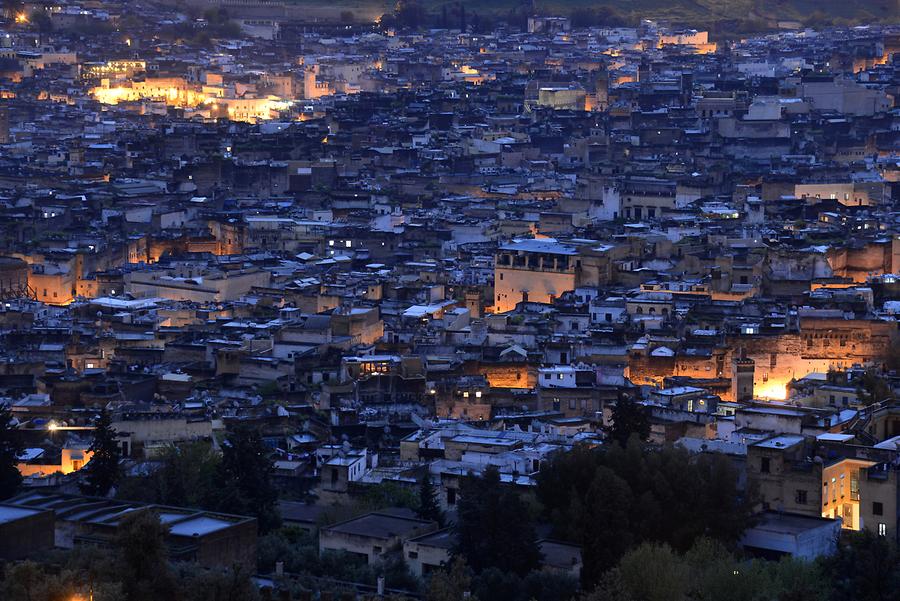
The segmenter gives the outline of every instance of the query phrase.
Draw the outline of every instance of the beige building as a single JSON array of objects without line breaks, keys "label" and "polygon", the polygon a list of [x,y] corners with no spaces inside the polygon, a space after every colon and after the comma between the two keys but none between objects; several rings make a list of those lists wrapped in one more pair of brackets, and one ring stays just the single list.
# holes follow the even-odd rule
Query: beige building
[{"label": "beige building", "polygon": [[383,512],[374,512],[359,517],[322,528],[319,534],[319,549],[321,554],[330,551],[339,551],[365,558],[367,564],[371,564],[383,558],[386,553],[400,549],[406,541],[436,529],[434,522]]},{"label": "beige building", "polygon": [[516,240],[500,247],[495,258],[494,283],[494,293],[495,297],[494,312],[500,313],[514,310],[518,302],[529,302],[550,303],[564,292],[574,290],[576,286],[576,272],[580,265],[577,248],[558,242],[553,238]]}]

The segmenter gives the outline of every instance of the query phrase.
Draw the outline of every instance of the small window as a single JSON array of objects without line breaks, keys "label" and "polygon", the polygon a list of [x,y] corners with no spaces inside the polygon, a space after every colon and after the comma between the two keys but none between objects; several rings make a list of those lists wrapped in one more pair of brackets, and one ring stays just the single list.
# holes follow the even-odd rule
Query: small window
[{"label": "small window", "polygon": [[799,505],[807,505],[807,491],[802,489],[797,489],[795,496],[795,502]]},{"label": "small window", "polygon": [[455,505],[457,500],[457,492],[455,488],[447,488],[447,505]]},{"label": "small window", "polygon": [[887,535],[886,524],[884,523],[879,523],[878,526],[878,535],[881,536],[885,536]]},{"label": "small window", "polygon": [[409,551],[408,554],[408,558],[411,559],[416,559],[418,558],[418,554],[417,551]]},{"label": "small window", "polygon": [[883,504],[880,502],[873,502],[872,507],[872,511],[873,515],[880,516],[884,515],[883,514]]},{"label": "small window", "polygon": [[770,458],[769,458],[763,457],[765,458],[761,458],[761,462],[760,471],[763,473],[770,473]]}]

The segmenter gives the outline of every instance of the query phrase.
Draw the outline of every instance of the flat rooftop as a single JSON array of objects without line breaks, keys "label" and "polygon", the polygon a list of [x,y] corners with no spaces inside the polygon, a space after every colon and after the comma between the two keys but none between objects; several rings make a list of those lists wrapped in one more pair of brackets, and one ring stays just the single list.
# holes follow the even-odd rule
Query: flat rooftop
[{"label": "flat rooftop", "polygon": [[416,529],[429,525],[428,521],[375,512],[329,526],[322,530],[328,532],[382,539],[388,539],[410,533]]},{"label": "flat rooftop", "polygon": [[802,442],[805,439],[799,435],[786,435],[788,434],[776,436],[756,443],[754,446],[766,448],[773,448],[778,449],[790,447]]},{"label": "flat rooftop", "polygon": [[446,549],[451,549],[455,542],[455,536],[452,528],[447,528],[433,532],[411,539],[409,540],[420,545]]},{"label": "flat rooftop", "polygon": [[554,239],[547,238],[541,239],[518,239],[506,244],[499,246],[500,250],[518,251],[549,254],[570,255],[576,255],[578,251],[574,247],[561,243]]},{"label": "flat rooftop", "polygon": [[9,523],[28,517],[42,513],[42,511],[35,509],[30,509],[7,505],[0,505],[0,524],[4,524]]},{"label": "flat rooftop", "polygon": [[759,522],[752,528],[756,530],[769,532],[777,534],[783,534],[795,536],[805,532],[834,524],[836,520],[828,518],[817,517],[790,513],[781,513],[769,511],[763,513],[759,518]]},{"label": "flat rooftop", "polygon": [[232,526],[233,522],[208,515],[199,515],[199,516],[191,518],[175,523],[170,526],[170,534],[178,536],[184,536],[188,537],[197,536],[202,536],[226,529]]}]

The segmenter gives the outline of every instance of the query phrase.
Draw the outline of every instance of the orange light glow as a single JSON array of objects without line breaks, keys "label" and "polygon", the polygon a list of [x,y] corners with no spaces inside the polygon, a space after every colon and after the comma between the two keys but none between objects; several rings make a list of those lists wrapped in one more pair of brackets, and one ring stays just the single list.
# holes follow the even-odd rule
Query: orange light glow
[{"label": "orange light glow", "polygon": [[758,398],[766,400],[785,400],[787,396],[786,384],[782,382],[776,382],[770,381],[756,389],[754,395]]}]

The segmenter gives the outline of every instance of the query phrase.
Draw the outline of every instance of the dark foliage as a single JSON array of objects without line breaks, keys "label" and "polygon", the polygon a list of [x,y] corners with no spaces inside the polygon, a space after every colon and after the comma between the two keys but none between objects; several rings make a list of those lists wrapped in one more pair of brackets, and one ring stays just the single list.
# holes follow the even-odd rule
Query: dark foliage
[{"label": "dark foliage", "polygon": [[613,407],[611,413],[611,425],[604,430],[606,437],[624,447],[632,436],[636,436],[640,441],[646,441],[650,434],[650,424],[646,408],[627,395],[622,395]]},{"label": "dark foliage", "polygon": [[119,481],[121,474],[119,462],[120,458],[120,450],[116,431],[112,427],[110,414],[104,409],[97,418],[94,425],[93,440],[89,449],[92,454],[91,458],[81,471],[82,480],[79,486],[84,494],[95,496],[106,496]]},{"label": "dark foliage", "polygon": [[23,444],[13,424],[13,418],[10,410],[4,405],[0,405],[0,499],[8,498],[14,495],[22,481],[22,477],[17,468],[18,458],[24,450]]},{"label": "dark foliage", "polygon": [[219,510],[242,515],[253,515],[258,517],[260,532],[266,532],[280,525],[280,517],[276,508],[278,493],[272,482],[272,475],[274,467],[270,452],[263,443],[261,436],[257,430],[238,426],[228,437],[222,446],[223,453],[219,471],[219,480],[221,487],[219,494]]},{"label": "dark foliage", "polygon": [[501,485],[499,471],[491,465],[480,477],[471,475],[462,481],[456,527],[457,542],[453,554],[465,558],[469,566],[478,573],[490,568],[495,568],[503,572],[520,575],[524,575],[538,567],[540,560],[540,553],[537,545],[535,529],[527,508],[516,492],[510,487]]},{"label": "dark foliage", "polygon": [[579,447],[570,452],[556,454],[538,475],[538,497],[554,527],[556,536],[583,545],[583,584],[589,589],[596,585],[602,574],[614,566],[626,551],[645,540],[669,543],[676,551],[687,551],[700,537],[709,537],[731,545],[751,522],[751,503],[737,491],[737,473],[726,457],[711,455],[692,456],[683,449],[669,447],[658,449],[644,447],[635,437],[625,449],[615,444],[603,449]]},{"label": "dark foliage", "polygon": [[417,515],[422,519],[434,521],[441,527],[445,526],[445,516],[439,505],[437,493],[431,479],[430,475],[427,471],[420,480],[419,491],[419,505]]}]

